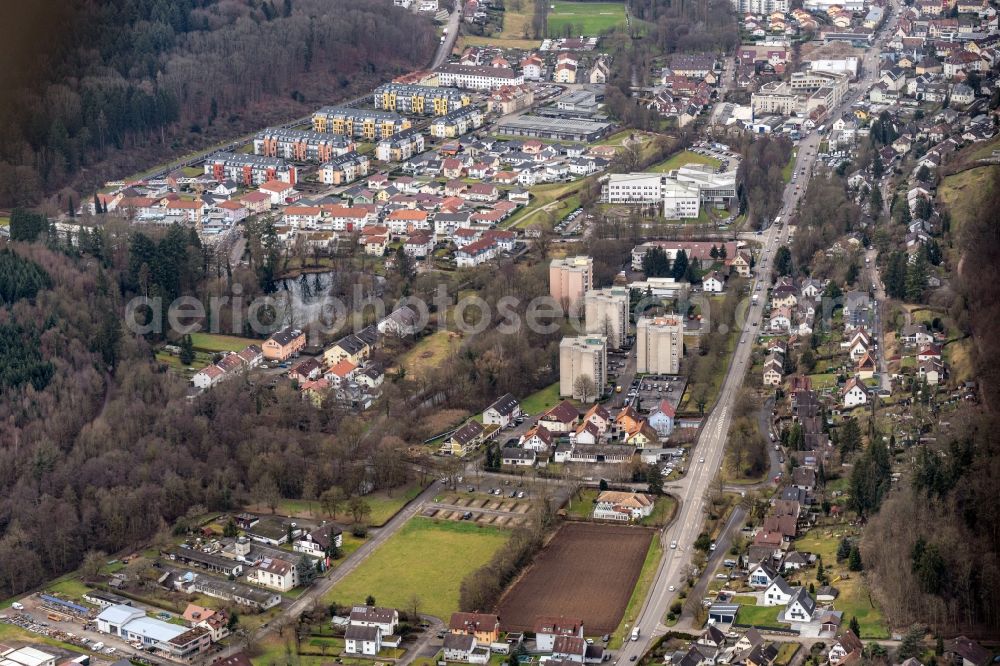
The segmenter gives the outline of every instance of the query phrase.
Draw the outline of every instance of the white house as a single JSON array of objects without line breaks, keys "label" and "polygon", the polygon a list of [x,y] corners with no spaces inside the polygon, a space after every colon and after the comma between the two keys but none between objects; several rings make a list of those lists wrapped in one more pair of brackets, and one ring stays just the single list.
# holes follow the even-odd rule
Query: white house
[{"label": "white house", "polygon": [[753,587],[762,589],[769,587],[777,576],[777,572],[768,564],[762,563],[752,569],[748,578],[749,584]]},{"label": "white house", "polygon": [[456,662],[478,664],[487,664],[491,655],[488,647],[477,647],[475,636],[471,634],[450,633],[445,636],[443,646],[443,657],[446,662]]},{"label": "white house", "polygon": [[398,612],[394,609],[390,608],[367,606],[356,606],[352,608],[350,616],[350,621],[352,625],[364,626],[373,626],[378,627],[381,631],[382,636],[387,636],[395,634],[399,621],[399,617]]},{"label": "white house", "polygon": [[483,421],[484,425],[497,425],[504,428],[508,425],[521,414],[520,404],[514,396],[509,393],[502,396],[486,409],[483,414]]},{"label": "white house", "polygon": [[378,626],[366,626],[351,623],[347,628],[345,635],[345,653],[352,654],[359,654],[373,656],[378,654],[382,645],[382,632]]},{"label": "white house", "polygon": [[513,466],[533,466],[537,460],[537,456],[536,451],[514,447],[506,447],[501,450],[501,464]]},{"label": "white house", "polygon": [[810,595],[807,588],[803,587],[799,587],[792,596],[785,608],[784,613],[784,618],[786,622],[810,622],[816,607],[816,603]]},{"label": "white house", "polygon": [[725,282],[721,274],[716,271],[714,271],[704,277],[702,283],[702,287],[705,292],[712,293],[721,293],[724,289]]},{"label": "white house", "polygon": [[291,590],[299,584],[297,567],[294,563],[278,558],[263,558],[248,574],[248,580],[261,586],[283,592]]},{"label": "white house", "polygon": [[848,380],[842,393],[843,407],[848,409],[868,403],[868,392],[863,383],[855,377]]},{"label": "white house", "polygon": [[771,584],[766,589],[763,596],[763,605],[768,606],[783,606],[788,604],[796,591],[780,575],[775,577]]},{"label": "white house", "polygon": [[293,550],[317,558],[324,559],[334,546],[338,548],[342,546],[342,530],[334,524],[325,524],[310,532],[305,534],[293,543]]},{"label": "white house", "polygon": [[546,616],[537,618],[534,625],[536,637],[536,649],[541,652],[552,652],[555,644],[556,638],[566,636],[584,637],[584,628],[582,620],[563,616]]},{"label": "white house", "polygon": [[553,444],[553,435],[545,426],[537,426],[527,431],[521,438],[519,443],[521,447],[528,450],[544,452],[548,450]]},{"label": "white house", "polygon": [[192,378],[192,383],[196,388],[203,389],[209,388],[223,379],[225,373],[222,369],[215,365],[209,365],[195,373]]}]

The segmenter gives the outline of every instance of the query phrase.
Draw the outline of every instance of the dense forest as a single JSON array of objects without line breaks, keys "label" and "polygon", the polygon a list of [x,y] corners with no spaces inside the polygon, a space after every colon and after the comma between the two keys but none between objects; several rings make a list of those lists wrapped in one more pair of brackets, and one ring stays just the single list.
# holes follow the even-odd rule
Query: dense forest
[{"label": "dense forest", "polygon": [[[162,160],[276,122],[306,114],[316,106],[349,96],[401,70],[425,65],[437,43],[429,20],[392,7],[389,0],[115,0],[97,3],[86,0],[45,0],[11,5],[5,13],[5,38],[0,46],[0,86],[5,91],[0,101],[0,206],[31,205],[67,186],[82,191],[109,178],[122,177]],[[75,196],[68,190],[61,192],[60,211]]]},{"label": "dense forest", "polygon": [[1000,595],[1000,513],[996,509],[1000,463],[1000,440],[996,435],[1000,422],[1000,262],[1000,239],[996,227],[996,211],[1000,205],[1000,177],[993,179],[970,218],[963,221],[958,242],[962,255],[952,307],[957,320],[965,321],[973,338],[975,370],[981,403],[963,407],[935,430],[932,440],[913,451],[914,470],[885,500],[866,528],[862,551],[878,599],[897,626],[920,623],[952,633],[965,633],[985,637],[1000,633],[1000,608],[995,601]]}]

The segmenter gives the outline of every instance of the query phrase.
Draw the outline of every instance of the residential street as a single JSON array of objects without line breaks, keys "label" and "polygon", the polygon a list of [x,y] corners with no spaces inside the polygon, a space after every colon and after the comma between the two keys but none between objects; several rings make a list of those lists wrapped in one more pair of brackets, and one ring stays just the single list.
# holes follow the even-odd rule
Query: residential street
[{"label": "residential street", "polygon": [[[769,225],[759,236],[762,246],[751,289],[753,294],[759,294],[757,302],[749,302],[740,340],[737,345],[716,406],[706,420],[692,457],[691,467],[686,477],[670,487],[681,500],[677,520],[660,536],[667,548],[636,624],[640,631],[640,640],[626,642],[618,653],[616,663],[623,664],[639,657],[648,649],[653,639],[667,630],[661,622],[677,593],[670,590],[670,586],[677,588],[692,559],[694,541],[702,529],[706,492],[722,463],[725,443],[731,419],[732,405],[743,383],[757,329],[753,324],[761,321],[770,281],[771,261],[778,246],[788,242],[790,228],[788,224],[779,226]],[[800,141],[794,166],[801,180],[786,186],[779,215],[786,221],[805,191],[821,137],[815,131]],[[830,114],[831,119],[838,117],[869,87],[877,74],[877,56],[880,46],[895,24],[898,4],[893,2],[889,23],[881,32],[874,48],[867,52],[864,62],[865,74],[841,105]],[[676,549],[669,548],[669,543],[676,540]]]}]

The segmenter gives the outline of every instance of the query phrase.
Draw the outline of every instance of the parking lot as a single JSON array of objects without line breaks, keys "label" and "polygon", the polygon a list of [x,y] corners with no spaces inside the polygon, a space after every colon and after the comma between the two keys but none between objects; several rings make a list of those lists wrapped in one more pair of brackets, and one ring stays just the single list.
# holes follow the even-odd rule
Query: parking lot
[{"label": "parking lot", "polygon": [[669,401],[672,407],[676,410],[684,393],[687,381],[685,377],[672,375],[647,375],[635,379],[629,391],[628,396],[634,407],[638,399],[638,407],[644,410],[649,410],[663,399]]}]

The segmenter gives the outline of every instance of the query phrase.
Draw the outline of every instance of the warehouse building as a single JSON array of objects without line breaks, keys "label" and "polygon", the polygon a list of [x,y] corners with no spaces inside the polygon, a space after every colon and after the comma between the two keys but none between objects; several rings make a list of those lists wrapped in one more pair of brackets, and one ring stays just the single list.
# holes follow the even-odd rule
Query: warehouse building
[{"label": "warehouse building", "polygon": [[611,129],[611,123],[582,119],[548,118],[526,115],[501,120],[497,133],[507,135],[551,139],[563,141],[591,142],[599,139],[606,135]]}]

